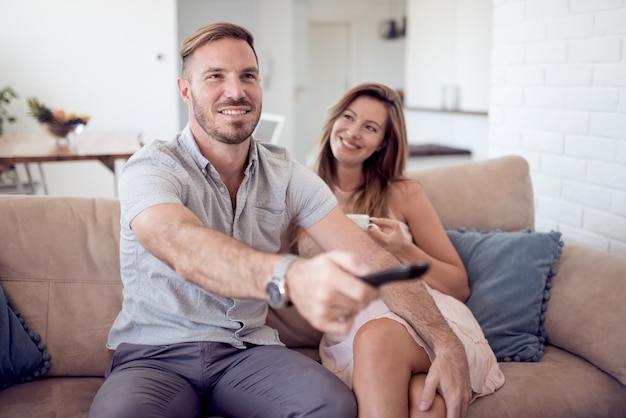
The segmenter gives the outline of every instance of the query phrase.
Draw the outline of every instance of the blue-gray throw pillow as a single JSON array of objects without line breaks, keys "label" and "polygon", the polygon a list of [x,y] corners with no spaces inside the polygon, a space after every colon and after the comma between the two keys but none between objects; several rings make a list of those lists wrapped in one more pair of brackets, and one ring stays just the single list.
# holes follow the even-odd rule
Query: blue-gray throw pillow
[{"label": "blue-gray throw pillow", "polygon": [[467,270],[470,289],[470,296],[466,303],[480,324],[489,343],[499,361],[538,361],[543,355],[547,336],[543,326],[544,316],[549,298],[550,278],[556,274],[556,270],[552,263],[561,256],[563,244],[560,232],[553,231],[548,233],[533,232],[529,229],[523,232],[508,232],[494,231],[490,233],[460,230],[447,230],[448,236],[459,254]]},{"label": "blue-gray throw pillow", "polygon": [[13,311],[8,302],[1,287],[0,290],[0,390],[15,384],[30,381],[45,374],[51,366],[49,353],[45,353],[45,345],[38,334],[28,333],[28,327],[17,311]]}]

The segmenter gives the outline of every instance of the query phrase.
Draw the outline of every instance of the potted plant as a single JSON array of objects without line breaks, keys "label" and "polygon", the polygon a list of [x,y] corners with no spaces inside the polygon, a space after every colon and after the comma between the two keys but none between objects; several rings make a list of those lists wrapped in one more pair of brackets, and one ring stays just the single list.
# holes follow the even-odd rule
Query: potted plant
[{"label": "potted plant", "polygon": [[[11,101],[18,97],[14,90],[10,87],[7,86],[0,90],[0,136],[3,136],[5,123],[13,123],[17,120],[16,117],[10,114],[7,108]],[[0,164],[0,184],[11,183],[11,185],[14,181],[12,175],[12,167],[7,167]]]},{"label": "potted plant", "polygon": [[18,96],[12,88],[7,86],[0,90],[0,137],[4,132],[4,123],[13,123],[17,120],[16,117],[10,114],[7,108],[13,99],[16,99]]}]

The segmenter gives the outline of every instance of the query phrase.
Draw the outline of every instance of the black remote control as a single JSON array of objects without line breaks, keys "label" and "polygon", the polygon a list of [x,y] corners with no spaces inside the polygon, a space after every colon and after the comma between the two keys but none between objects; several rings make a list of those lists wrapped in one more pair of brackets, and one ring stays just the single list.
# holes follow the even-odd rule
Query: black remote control
[{"label": "black remote control", "polygon": [[361,279],[365,281],[369,284],[377,287],[383,284],[394,281],[415,279],[420,277],[429,269],[430,265],[427,263],[416,263],[414,264],[403,264],[399,266],[362,276]]}]

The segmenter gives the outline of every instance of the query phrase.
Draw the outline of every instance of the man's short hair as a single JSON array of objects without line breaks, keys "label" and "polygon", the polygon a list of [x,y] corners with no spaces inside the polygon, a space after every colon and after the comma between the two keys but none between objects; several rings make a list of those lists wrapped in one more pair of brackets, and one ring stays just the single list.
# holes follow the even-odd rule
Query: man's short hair
[{"label": "man's short hair", "polygon": [[189,61],[191,56],[196,49],[205,44],[216,40],[229,38],[245,40],[252,49],[258,64],[258,58],[254,46],[254,39],[252,34],[245,28],[241,26],[227,22],[210,23],[199,28],[189,35],[182,43],[180,52],[180,56],[182,64],[182,68],[181,72],[184,78],[188,78],[187,70]]}]

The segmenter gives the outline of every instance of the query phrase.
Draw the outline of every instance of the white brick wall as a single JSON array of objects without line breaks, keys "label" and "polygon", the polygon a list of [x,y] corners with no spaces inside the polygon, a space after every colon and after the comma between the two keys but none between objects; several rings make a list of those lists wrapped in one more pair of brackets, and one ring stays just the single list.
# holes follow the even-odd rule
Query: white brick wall
[{"label": "white brick wall", "polygon": [[556,229],[563,232],[565,241],[595,248],[626,256],[626,0],[493,0],[493,36],[489,152],[491,157],[509,154],[521,155],[529,161],[535,196],[537,231]]}]

